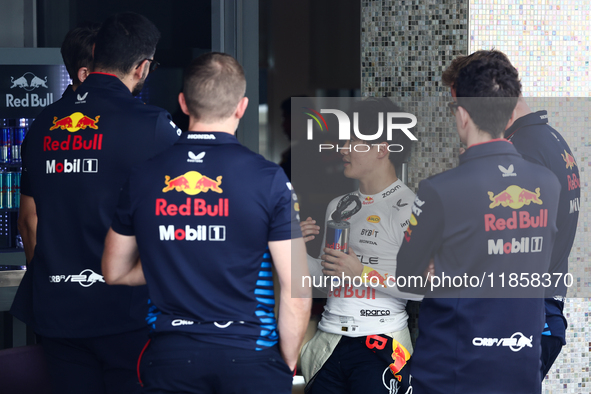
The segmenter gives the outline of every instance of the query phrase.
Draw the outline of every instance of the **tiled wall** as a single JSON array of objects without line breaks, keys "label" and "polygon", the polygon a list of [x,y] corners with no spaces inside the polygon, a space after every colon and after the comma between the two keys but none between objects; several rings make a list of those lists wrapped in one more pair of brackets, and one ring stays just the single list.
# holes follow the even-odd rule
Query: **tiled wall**
[{"label": "tiled wall", "polygon": [[[452,1],[418,0],[406,1],[392,0],[374,1],[362,0],[362,96],[391,97],[419,118],[418,139],[409,164],[409,187],[416,189],[421,179],[456,166],[460,142],[444,103],[450,99],[449,90],[440,83],[441,73],[456,55],[494,47],[506,53],[520,72],[524,92],[533,110],[548,109],[551,125],[557,128],[569,143],[577,160],[581,177],[581,207],[578,232],[570,258],[571,271],[577,279],[568,296],[588,295],[590,290],[591,222],[589,203],[588,173],[591,169],[591,134],[588,130],[591,100],[566,98],[591,96],[591,83],[589,79],[590,39],[590,6],[588,1],[508,0],[468,0]],[[544,382],[544,393],[591,393],[591,321],[591,298],[569,298],[565,306],[565,313],[569,322],[566,345]],[[552,97],[551,102],[533,97]]]}]

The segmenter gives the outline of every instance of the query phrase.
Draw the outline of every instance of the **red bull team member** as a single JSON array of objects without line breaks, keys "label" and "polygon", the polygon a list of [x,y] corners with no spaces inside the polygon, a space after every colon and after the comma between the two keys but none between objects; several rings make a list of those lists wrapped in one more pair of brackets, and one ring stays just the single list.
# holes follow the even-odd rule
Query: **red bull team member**
[{"label": "red bull team member", "polygon": [[[410,367],[412,394],[491,393],[540,393],[540,344],[544,322],[543,290],[540,285],[520,288],[500,281],[501,275],[533,278],[547,272],[556,231],[555,223],[560,189],[559,180],[547,169],[524,160],[509,142],[501,138],[519,96],[521,87],[515,69],[498,60],[484,58],[473,62],[461,70],[456,81],[457,102],[450,103],[460,139],[469,148],[460,157],[460,166],[421,182],[404,242],[398,254],[397,283],[401,286],[400,277],[421,276],[433,258],[435,273],[438,277],[480,277],[486,273],[481,287],[473,281],[435,288],[428,293],[421,306],[419,318],[419,335]],[[538,296],[540,298],[497,298],[515,295]],[[413,288],[407,285],[404,289],[422,292],[418,285]]]},{"label": "red bull team member", "polygon": [[[556,175],[561,185],[557,226],[558,230],[552,253],[550,274],[568,274],[568,258],[575,238],[578,220],[580,203],[580,179],[578,166],[570,148],[560,133],[548,125],[547,111],[538,111],[533,113],[523,98],[520,97],[504,135],[505,138],[512,142],[517,151],[528,161],[545,166]],[[544,379],[565,344],[565,334],[567,322],[563,312],[567,289],[562,280],[557,288],[552,287],[545,301],[546,320],[542,338],[542,371],[541,378]],[[454,83],[460,69],[470,62],[483,57],[493,57],[511,64],[505,54],[496,50],[480,50],[471,55],[456,58],[442,76],[442,81],[453,89],[451,94],[455,96]]]},{"label": "red bull team member", "polygon": [[65,91],[64,95],[74,92],[92,71],[93,57],[93,47],[95,43],[96,36],[100,28],[100,23],[84,22],[68,32],[65,37],[61,47],[61,54],[72,83]]},{"label": "red bull team member", "polygon": [[[159,33],[155,26],[144,17],[136,14],[118,14],[106,20],[96,37],[94,71],[75,92],[45,109],[36,119],[23,144],[23,170],[21,204],[19,221],[29,268],[16,297],[12,313],[32,327],[41,338],[49,365],[54,393],[132,393],[140,390],[134,373],[137,357],[147,337],[144,319],[147,308],[147,288],[110,287],[104,282],[100,265],[104,242],[116,205],[118,193],[132,166],[153,156],[176,141],[180,133],[166,111],[144,104],[132,96],[131,92],[138,92],[151,67]],[[32,297],[32,316],[27,314],[26,297]]]},{"label": "red bull team member", "polygon": [[[345,165],[344,176],[359,181],[359,190],[353,193],[362,203],[360,211],[347,220],[350,224],[349,255],[334,249],[325,248],[320,259],[308,258],[310,272],[318,278],[328,275],[355,277],[365,274],[382,283],[378,286],[340,287],[329,292],[326,306],[314,337],[302,349],[302,366],[308,393],[395,393],[403,389],[406,382],[401,371],[412,353],[412,344],[407,324],[408,317],[405,308],[408,299],[421,300],[420,296],[401,293],[392,282],[389,288],[383,283],[388,276],[394,275],[396,268],[396,254],[408,224],[414,193],[397,178],[395,166],[402,163],[410,150],[410,140],[401,133],[395,135],[396,141],[372,141],[372,150],[354,149],[365,141],[353,139],[341,151]],[[402,112],[389,98],[365,100],[355,105],[351,112],[359,113],[360,131],[375,131],[378,127],[379,113]],[[302,225],[303,234],[310,240],[320,230],[309,217]],[[342,196],[331,201],[326,211],[326,222],[330,219]],[[387,145],[393,142],[403,146],[402,153],[388,152]],[[322,244],[326,246],[326,227]]]},{"label": "red bull team member", "polygon": [[[66,98],[72,96],[77,87],[83,82],[91,71],[93,61],[92,50],[96,36],[100,27],[99,23],[86,22],[79,25],[67,33],[62,44],[61,51],[62,58],[72,82],[63,93],[62,98]],[[36,223],[32,223],[28,226],[23,223],[18,223],[19,231],[25,239],[36,239]],[[32,304],[30,300],[20,296],[17,300],[23,304],[22,306],[14,305],[13,309],[23,308],[22,313],[27,313],[32,316]],[[24,245],[27,256],[32,256],[34,252],[35,242],[28,242]],[[26,275],[21,282],[21,286],[27,287],[32,285],[28,282],[32,279],[30,275]],[[20,219],[25,219],[27,216],[21,214]],[[30,217],[35,220],[37,217]]]},{"label": "red bull team member", "polygon": [[[140,361],[140,373],[145,393],[290,393],[293,372],[310,313],[310,290],[301,288],[301,275],[306,274],[305,250],[295,208],[297,200],[283,169],[239,144],[234,134],[248,103],[245,93],[246,82],[242,68],[230,55],[209,52],[195,60],[186,71],[183,91],[179,98],[183,112],[190,116],[190,130],[171,148],[134,170],[122,192],[116,215],[106,241],[102,269],[109,284],[139,285],[147,282],[153,306],[148,321],[153,331],[152,340]],[[276,269],[281,287],[279,315],[275,320],[272,266]]]}]

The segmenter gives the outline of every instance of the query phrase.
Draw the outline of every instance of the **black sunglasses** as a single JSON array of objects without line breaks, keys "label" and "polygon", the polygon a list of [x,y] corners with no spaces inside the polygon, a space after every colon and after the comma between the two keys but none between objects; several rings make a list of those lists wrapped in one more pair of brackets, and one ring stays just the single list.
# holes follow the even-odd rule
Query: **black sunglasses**
[{"label": "black sunglasses", "polygon": [[161,64],[153,59],[146,58],[141,61],[140,62],[136,68],[137,68],[146,60],[150,62],[149,70],[149,74],[150,73],[154,72],[159,66]]}]

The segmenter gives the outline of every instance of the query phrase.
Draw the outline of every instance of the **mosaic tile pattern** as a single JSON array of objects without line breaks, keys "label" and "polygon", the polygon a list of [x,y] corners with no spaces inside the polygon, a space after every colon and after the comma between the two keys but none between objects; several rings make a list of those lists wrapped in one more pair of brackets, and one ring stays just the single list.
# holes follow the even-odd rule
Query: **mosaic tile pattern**
[{"label": "mosaic tile pattern", "polygon": [[[591,38],[590,3],[583,0],[552,1],[546,0],[526,0],[406,1],[390,0],[376,1],[362,0],[362,96],[391,97],[406,110],[416,115],[420,125],[415,128],[418,139],[409,164],[409,186],[416,190],[421,179],[456,166],[459,143],[451,117],[446,112],[445,103],[449,98],[449,91],[441,84],[440,75],[456,55],[494,47],[506,53],[520,71],[525,97],[591,97],[589,67]],[[529,103],[533,110],[548,109],[551,125],[561,132],[573,150],[581,175],[581,207],[578,232],[570,257],[571,271],[577,280],[569,292],[570,297],[590,292],[591,222],[588,175],[591,170],[591,134],[588,130],[590,101],[554,100]],[[591,325],[589,319],[591,311],[591,298],[569,298],[564,306],[568,322],[567,344],[544,382],[543,393],[591,393]]]},{"label": "mosaic tile pattern", "polygon": [[[589,298],[591,269],[591,218],[589,214],[589,173],[591,162],[591,135],[588,130],[591,101],[565,99],[571,97],[591,97],[590,68],[589,64],[591,39],[590,8],[589,2],[576,0],[556,1],[545,1],[471,0],[469,7],[470,33],[469,52],[495,47],[506,54],[518,70],[522,81],[524,97],[533,97],[527,100],[533,110],[548,109],[550,124],[558,130],[569,144],[578,163],[581,180],[581,207],[576,240],[569,257],[570,271],[576,280],[568,293],[569,297],[585,296]],[[565,305],[565,313],[569,322],[567,334],[567,344],[544,382],[543,393],[591,393],[590,371],[591,361],[591,327],[588,318],[591,307],[591,299],[571,298]],[[537,99],[542,97],[563,99]]]},{"label": "mosaic tile pattern", "polygon": [[510,0],[471,0],[469,16],[470,36],[470,52],[480,49],[489,49],[494,47],[504,52],[511,60],[518,70],[522,79],[525,97],[589,97],[591,93],[590,64],[591,27],[589,2],[578,0],[555,1],[539,0],[518,1]]},{"label": "mosaic tile pattern", "polygon": [[409,1],[374,1],[362,0],[362,96],[391,97],[407,111],[416,115],[419,121],[418,125],[414,130],[418,138],[409,163],[409,188],[417,190],[419,180],[456,166],[460,143],[455,130],[455,125],[445,106],[450,97],[449,89],[441,84],[441,74],[458,53],[466,53],[468,45],[467,15],[467,5],[466,1],[448,0],[436,2],[419,0]]}]

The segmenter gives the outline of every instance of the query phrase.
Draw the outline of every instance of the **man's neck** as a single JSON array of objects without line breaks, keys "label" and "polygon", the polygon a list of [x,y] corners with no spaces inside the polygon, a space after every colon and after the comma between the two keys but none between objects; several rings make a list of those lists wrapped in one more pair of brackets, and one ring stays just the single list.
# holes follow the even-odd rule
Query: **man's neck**
[{"label": "man's neck", "polygon": [[474,132],[470,133],[466,142],[466,145],[468,148],[474,145],[485,143],[490,141],[494,139],[493,138],[489,133],[478,130],[474,130]]},{"label": "man's neck", "polygon": [[532,113],[531,109],[530,108],[522,97],[520,97],[516,105],[515,110],[516,118],[518,119],[522,117],[531,113]]},{"label": "man's neck", "polygon": [[190,117],[188,132],[223,132],[234,135],[237,127],[236,121],[232,119],[227,119],[223,121],[209,123],[197,121]]},{"label": "man's neck", "polygon": [[112,75],[116,77],[128,88],[130,92],[132,92],[136,82],[133,80],[133,76],[132,73],[122,76],[121,74],[111,70],[103,69],[96,69],[92,72],[95,73],[99,73]]},{"label": "man's neck", "polygon": [[366,195],[373,195],[379,193],[385,189],[393,183],[398,180],[395,169],[393,165],[389,165],[385,171],[377,171],[359,180],[359,188],[360,192]]}]

